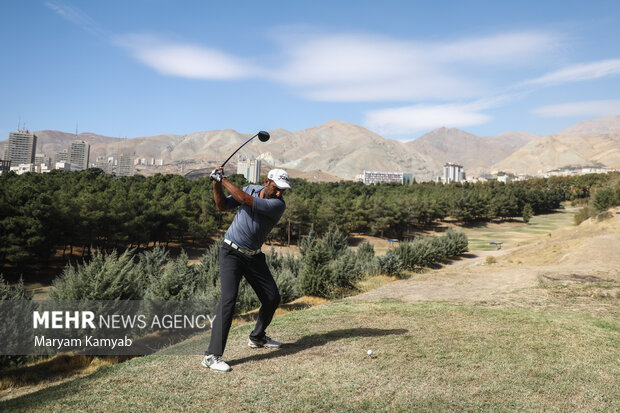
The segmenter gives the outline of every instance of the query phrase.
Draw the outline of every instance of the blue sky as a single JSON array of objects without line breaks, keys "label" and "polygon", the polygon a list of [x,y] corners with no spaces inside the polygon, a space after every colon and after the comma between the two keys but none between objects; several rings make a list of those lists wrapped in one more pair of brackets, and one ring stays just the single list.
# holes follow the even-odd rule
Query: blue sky
[{"label": "blue sky", "polygon": [[335,119],[358,124],[389,138],[412,140],[438,127],[456,127],[481,136],[495,135],[505,131],[524,131],[543,135],[556,132],[583,120],[620,114],[620,1],[313,1],[187,1],[155,0],[95,1],[55,0],[33,1],[5,0],[0,3],[0,56],[0,139],[5,139],[22,122],[30,130],[55,129],[73,133],[76,129],[116,137],[134,137],[170,133],[181,134],[214,129],[233,129],[245,133],[282,128],[299,131]]}]

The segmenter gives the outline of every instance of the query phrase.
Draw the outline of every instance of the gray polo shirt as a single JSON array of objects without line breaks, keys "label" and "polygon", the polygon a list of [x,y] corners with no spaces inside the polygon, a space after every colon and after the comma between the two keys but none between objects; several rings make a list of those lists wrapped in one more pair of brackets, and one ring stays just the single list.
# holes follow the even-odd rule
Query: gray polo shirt
[{"label": "gray polo shirt", "polygon": [[259,193],[264,187],[259,185],[249,185],[243,188],[243,191],[254,197],[253,208],[245,205],[242,205],[231,196],[226,197],[226,203],[230,210],[238,206],[239,208],[231,225],[225,234],[225,238],[230,240],[241,247],[251,250],[255,250],[260,249],[268,234],[277,223],[286,209],[285,201],[281,198],[265,199],[259,197]]}]

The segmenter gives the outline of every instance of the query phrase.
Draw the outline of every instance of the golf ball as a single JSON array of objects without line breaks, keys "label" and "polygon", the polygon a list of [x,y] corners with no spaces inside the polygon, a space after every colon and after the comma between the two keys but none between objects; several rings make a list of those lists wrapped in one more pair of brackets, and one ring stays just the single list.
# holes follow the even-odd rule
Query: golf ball
[{"label": "golf ball", "polygon": [[372,350],[368,350],[367,353],[369,356],[373,354],[373,351]]}]

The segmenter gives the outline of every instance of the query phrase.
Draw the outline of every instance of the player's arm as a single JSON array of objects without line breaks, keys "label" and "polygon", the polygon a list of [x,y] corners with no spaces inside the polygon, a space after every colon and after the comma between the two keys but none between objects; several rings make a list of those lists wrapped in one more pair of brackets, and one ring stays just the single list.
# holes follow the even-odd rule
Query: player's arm
[{"label": "player's arm", "polygon": [[222,187],[222,182],[214,181],[213,189],[214,193],[214,200],[219,211],[222,212],[229,211],[230,209],[226,202],[226,197],[223,192]]},{"label": "player's arm", "polygon": [[[231,210],[231,208],[235,207],[241,204],[252,206],[252,197],[238,188],[223,176],[223,168],[220,165],[213,170],[210,177],[213,182],[214,200],[219,211],[223,212]],[[230,197],[226,197],[223,191],[223,186],[231,193],[232,199]]]},{"label": "player's arm", "polygon": [[236,186],[225,177],[221,178],[221,184],[225,187],[234,199],[241,204],[246,205],[253,208],[254,202],[254,197],[248,194],[241,189]]}]

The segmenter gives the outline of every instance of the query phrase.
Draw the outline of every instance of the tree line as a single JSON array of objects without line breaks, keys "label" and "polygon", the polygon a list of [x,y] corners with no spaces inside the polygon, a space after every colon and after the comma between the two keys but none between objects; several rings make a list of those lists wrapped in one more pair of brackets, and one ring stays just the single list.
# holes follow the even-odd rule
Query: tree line
[{"label": "tree line", "polygon": [[[53,171],[47,174],[28,173],[21,175],[10,173],[0,175],[0,264],[24,266],[34,262],[45,264],[58,249],[71,254],[74,247],[81,247],[84,254],[90,254],[90,248],[106,250],[149,247],[155,244],[164,245],[170,242],[193,243],[204,246],[228,227],[234,215],[217,211],[208,177],[191,180],[178,175],[115,177],[96,168],[78,172]],[[334,225],[344,231],[404,239],[420,228],[441,220],[453,219],[465,224],[474,222],[522,216],[525,208],[537,214],[558,208],[562,201],[589,197],[592,190],[606,184],[615,174],[600,174],[575,177],[540,179],[504,184],[496,182],[446,185],[429,183],[408,185],[384,184],[366,186],[359,182],[315,183],[293,179],[293,189],[284,194],[288,209],[271,235],[271,241],[297,243],[313,229],[323,235]],[[248,184],[241,175],[233,175],[230,179],[240,187]]]},{"label": "tree line", "polygon": [[318,233],[323,233],[334,224],[348,232],[403,239],[408,237],[418,229],[426,227],[434,222],[451,219],[465,225],[480,221],[502,220],[514,217],[527,217],[526,222],[533,215],[548,212],[560,207],[561,202],[589,198],[592,191],[609,184],[620,173],[564,177],[541,178],[504,184],[496,181],[483,183],[454,183],[447,185],[436,183],[425,183],[406,186],[394,184],[364,185],[358,182],[316,183],[294,180],[293,190],[286,194],[287,210],[272,234],[278,240],[295,242],[314,228]]}]

